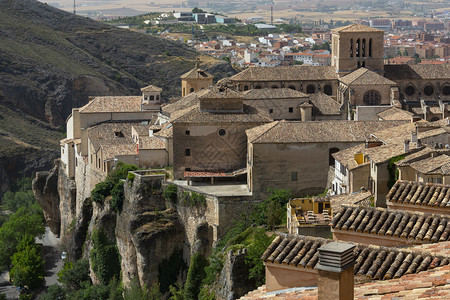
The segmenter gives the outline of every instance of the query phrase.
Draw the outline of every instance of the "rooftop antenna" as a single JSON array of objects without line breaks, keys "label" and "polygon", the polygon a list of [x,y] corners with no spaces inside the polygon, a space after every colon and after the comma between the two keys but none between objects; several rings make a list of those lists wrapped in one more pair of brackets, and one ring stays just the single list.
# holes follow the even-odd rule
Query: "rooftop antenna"
[{"label": "rooftop antenna", "polygon": [[73,5],[74,9],[74,13],[76,16],[76,2],[75,1],[77,0],[74,0],[73,4],[74,3]]}]

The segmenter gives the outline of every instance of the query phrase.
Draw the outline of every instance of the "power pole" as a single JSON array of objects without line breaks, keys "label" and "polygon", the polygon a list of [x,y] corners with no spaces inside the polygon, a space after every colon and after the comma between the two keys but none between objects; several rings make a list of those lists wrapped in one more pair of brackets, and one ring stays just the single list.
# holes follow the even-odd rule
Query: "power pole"
[{"label": "power pole", "polygon": [[76,14],[76,2],[75,1],[77,0],[74,0],[74,5],[73,3],[74,11],[75,16]]},{"label": "power pole", "polygon": [[273,25],[273,4],[274,4],[272,0],[271,11],[271,16],[270,17],[271,25]]}]

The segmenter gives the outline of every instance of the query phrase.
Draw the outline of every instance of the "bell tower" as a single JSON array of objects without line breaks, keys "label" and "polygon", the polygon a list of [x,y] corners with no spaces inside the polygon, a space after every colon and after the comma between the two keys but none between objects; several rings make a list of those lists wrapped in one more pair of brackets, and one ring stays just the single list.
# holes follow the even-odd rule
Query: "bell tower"
[{"label": "bell tower", "polygon": [[381,75],[383,75],[384,70],[384,42],[383,37],[385,31],[359,24],[354,24],[339,28],[337,28],[332,30],[332,63],[340,77],[344,76],[361,67],[364,67]]},{"label": "bell tower", "polygon": [[200,68],[200,61],[198,58],[195,67],[195,68],[184,74],[180,77],[182,82],[182,97],[183,97],[191,93],[196,92],[202,89],[206,89],[213,85],[213,81],[214,77]]}]

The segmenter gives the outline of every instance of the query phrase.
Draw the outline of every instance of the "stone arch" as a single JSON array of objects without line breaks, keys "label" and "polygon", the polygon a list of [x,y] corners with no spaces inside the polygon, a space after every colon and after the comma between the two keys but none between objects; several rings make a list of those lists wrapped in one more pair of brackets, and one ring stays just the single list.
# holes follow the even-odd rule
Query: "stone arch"
[{"label": "stone arch", "polygon": [[312,84],[308,84],[310,85],[307,85],[306,89],[306,93],[308,94],[312,94],[315,93],[315,86]]},{"label": "stone arch", "polygon": [[262,89],[261,85],[255,85],[255,89]]},{"label": "stone arch", "polygon": [[202,254],[206,257],[210,254],[211,254],[213,242],[214,242],[213,237],[214,239],[214,231],[212,226],[205,222],[201,224],[196,228],[196,235],[194,248],[196,246],[197,250],[201,250]]},{"label": "stone arch", "polygon": [[369,41],[369,57],[372,57],[372,38],[370,38]]},{"label": "stone arch", "polygon": [[381,96],[379,92],[375,90],[369,90],[364,94],[363,99],[365,105],[379,105],[381,102]]},{"label": "stone arch", "polygon": [[358,38],[356,42],[356,57],[360,57],[361,55],[361,40]]},{"label": "stone arch", "polygon": [[323,90],[325,94],[331,96],[333,94],[332,87],[332,86],[328,84],[324,86]]},{"label": "stone arch", "polygon": [[366,40],[364,37],[362,40],[362,57],[366,57]]},{"label": "stone arch", "polygon": [[296,87],[293,85],[289,85],[288,88],[294,90],[296,90]]},{"label": "stone arch", "polygon": [[353,51],[354,53],[353,44],[353,39],[350,39],[350,57],[352,58],[354,54]]},{"label": "stone arch", "polygon": [[194,92],[194,88],[190,88],[190,93],[193,93]]}]

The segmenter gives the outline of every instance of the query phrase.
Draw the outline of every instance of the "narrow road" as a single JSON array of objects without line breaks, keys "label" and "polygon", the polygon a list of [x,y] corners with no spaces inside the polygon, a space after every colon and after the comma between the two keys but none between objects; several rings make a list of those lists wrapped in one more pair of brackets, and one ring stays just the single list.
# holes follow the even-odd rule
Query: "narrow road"
[{"label": "narrow road", "polygon": [[49,227],[45,227],[46,231],[42,239],[37,239],[36,242],[43,244],[43,250],[45,263],[45,267],[46,271],[45,275],[46,287],[50,286],[54,284],[59,284],[57,274],[60,270],[63,265],[63,261],[61,259],[61,253],[58,248],[60,239],[55,236],[50,230]]}]

